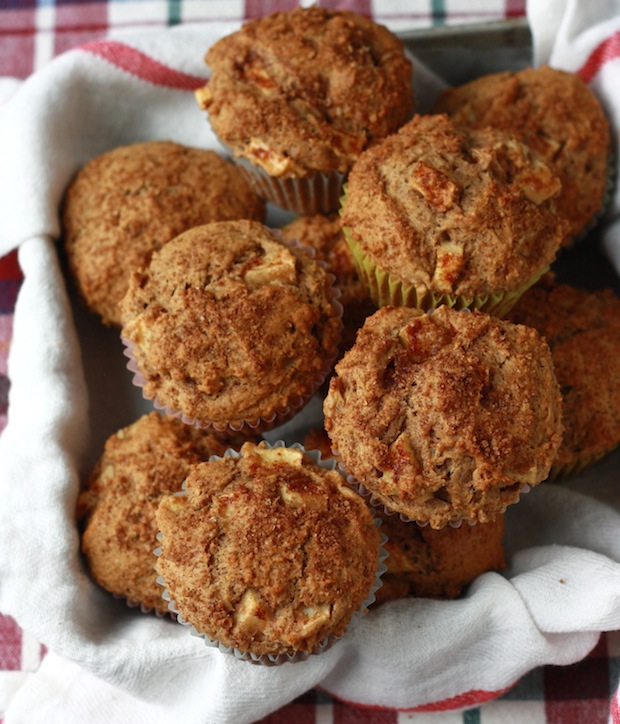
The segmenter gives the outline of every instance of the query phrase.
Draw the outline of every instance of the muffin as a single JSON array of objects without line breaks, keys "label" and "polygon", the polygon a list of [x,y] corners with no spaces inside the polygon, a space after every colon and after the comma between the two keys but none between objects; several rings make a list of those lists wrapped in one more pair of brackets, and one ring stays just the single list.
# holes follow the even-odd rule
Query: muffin
[{"label": "muffin", "polygon": [[350,172],[341,212],[344,232],[354,254],[361,278],[365,279],[377,306],[395,304],[427,309],[440,305],[477,308],[502,316],[523,290],[536,281],[554,260],[564,234],[565,222],[557,216],[554,200],[560,190],[560,181],[536,155],[508,134],[494,129],[470,130],[455,125],[446,115],[417,116],[395,133],[362,154]]},{"label": "muffin", "polygon": [[524,486],[535,486],[547,477],[561,441],[561,397],[548,345],[535,330],[481,313],[454,310],[443,305],[429,314],[405,307],[384,307],[368,318],[355,343],[336,366],[324,404],[325,428],[348,473],[388,512],[398,512],[408,519],[440,528],[447,524],[490,522],[519,498]]},{"label": "muffin", "polygon": [[300,247],[287,245],[261,223],[243,220],[212,223],[190,229],[155,252],[148,267],[134,273],[121,306],[123,333],[139,375],[135,381],[143,387],[144,395],[169,412],[181,415],[186,422],[218,429],[266,428],[280,423],[298,411],[308,401],[329,372],[340,342],[342,308],[335,298],[332,277]]},{"label": "muffin", "polygon": [[500,514],[494,521],[475,525],[447,526],[439,530],[404,521],[397,515],[389,515],[379,511],[382,522],[381,529],[388,539],[385,545],[388,555],[386,561],[387,569],[382,578],[382,585],[377,593],[376,604],[407,597],[422,597],[438,599],[453,599],[459,596],[467,585],[486,572],[505,568],[503,539],[504,531],[504,515]]},{"label": "muffin", "polygon": [[119,303],[126,291],[131,271],[147,264],[151,253],[188,228],[213,221],[247,218],[263,222],[265,215],[265,203],[252,190],[235,166],[213,151],[188,147],[169,141],[149,141],[115,148],[89,161],[76,175],[66,191],[62,212],[62,233],[70,271],[80,294],[89,309],[100,315],[105,324],[120,326]]},{"label": "muffin", "polygon": [[563,399],[562,415],[564,430],[563,440],[552,466],[551,478],[560,478],[579,471],[603,457],[620,443],[620,300],[611,289],[588,291],[558,283],[552,278],[546,278],[527,292],[511,312],[510,320],[534,327],[548,340]]},{"label": "muffin", "polygon": [[344,238],[338,214],[325,215],[319,214],[311,216],[299,216],[280,229],[286,240],[297,241],[315,250],[317,259],[325,263],[328,270],[335,276],[335,282],[341,293],[339,300],[343,307],[343,332],[341,346],[342,353],[352,346],[358,330],[363,324],[367,316],[373,313],[376,309],[370,298],[367,287],[359,277],[352,254]]},{"label": "muffin", "polygon": [[205,60],[211,72],[208,84],[195,92],[199,105],[207,111],[210,124],[218,137],[243,164],[258,193],[278,205],[302,214],[336,211],[343,178],[361,151],[377,140],[396,130],[410,115],[413,108],[412,67],[405,55],[403,42],[384,27],[356,13],[312,7],[271,14],[246,23],[236,32],[222,38],[208,50]]},{"label": "muffin", "polygon": [[582,236],[592,226],[603,207],[610,178],[611,138],[608,120],[595,94],[577,74],[545,66],[537,68],[528,68],[515,72],[506,71],[483,76],[458,87],[446,89],[437,101],[434,110],[439,113],[448,113],[456,123],[476,128],[491,126],[510,132],[540,155],[560,179],[562,187],[556,203],[559,212],[569,223],[563,241],[564,246],[570,245],[574,239]]},{"label": "muffin", "polygon": [[345,632],[354,616],[372,601],[380,564],[381,539],[371,512],[359,495],[350,489],[338,471],[328,469],[302,449],[246,443],[238,456],[219,458],[194,467],[186,479],[184,495],[164,497],[155,516],[161,532],[161,548],[156,565],[173,610],[209,642],[242,658],[265,664],[296,660],[320,651]]},{"label": "muffin", "polygon": [[99,460],[85,480],[77,502],[77,517],[81,530],[81,549],[93,578],[105,589],[133,604],[141,604],[144,609],[152,609],[163,614],[169,611],[161,596],[161,586],[156,583],[153,551],[157,544],[155,514],[160,498],[179,490],[192,465],[207,460],[212,454],[223,455],[226,449],[233,444],[240,448],[240,441],[224,440],[213,434],[198,430],[172,418],[152,412],[109,437]]},{"label": "muffin", "polygon": [[[383,546],[387,552],[386,569],[381,578],[382,585],[376,594],[376,604],[407,597],[423,597],[439,599],[450,599],[458,597],[466,586],[484,572],[503,569],[505,565],[503,540],[504,530],[504,514],[499,514],[495,521],[476,525],[447,526],[437,531],[429,526],[421,527],[405,520],[396,514],[388,514],[377,508],[376,513],[381,521],[381,531],[387,538]],[[324,459],[334,456],[326,430],[314,428],[309,430],[304,439],[304,448],[318,450]]]}]

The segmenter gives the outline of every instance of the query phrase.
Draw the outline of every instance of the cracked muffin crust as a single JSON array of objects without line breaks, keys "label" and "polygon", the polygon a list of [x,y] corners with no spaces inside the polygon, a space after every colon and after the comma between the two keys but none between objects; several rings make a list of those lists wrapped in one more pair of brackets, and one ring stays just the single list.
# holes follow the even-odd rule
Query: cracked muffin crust
[{"label": "cracked muffin crust", "polygon": [[222,428],[262,427],[281,422],[306,403],[330,370],[340,342],[342,306],[334,299],[333,278],[300,247],[288,246],[258,221],[228,221],[202,225],[183,233],[154,254],[149,267],[134,273],[122,305],[123,334],[133,348],[132,353],[144,380],[144,394],[196,424]]},{"label": "cracked muffin crust", "polygon": [[577,74],[545,66],[537,68],[527,68],[517,72],[508,71],[486,75],[455,88],[446,89],[437,101],[434,110],[438,113],[448,113],[456,123],[476,128],[490,126],[508,131],[542,157],[560,178],[562,188],[556,202],[558,210],[570,222],[562,244],[567,245],[580,236],[592,225],[604,202],[609,175],[608,168],[611,152],[611,137],[609,124],[602,107],[595,94]]},{"label": "cracked muffin crust", "polygon": [[[560,182],[545,163],[514,138],[496,129],[469,130],[455,125],[446,115],[417,116],[395,133],[362,154],[351,170],[341,212],[343,228],[377,304],[402,304],[428,309],[441,301],[459,306],[483,306],[487,298],[517,295],[537,279],[557,255],[566,223],[556,214],[555,199],[560,190]],[[382,274],[397,287],[383,290]]]},{"label": "cracked muffin crust", "polygon": [[242,447],[239,456],[216,459],[194,467],[186,480],[186,495],[168,496],[160,503],[156,517],[163,537],[156,567],[175,606],[184,620],[211,640],[253,656],[293,656],[301,652],[316,653],[329,638],[342,636],[354,614],[364,606],[375,585],[379,563],[380,537],[371,513],[361,497],[349,488],[340,473],[322,467],[300,449],[247,444]]},{"label": "cracked muffin crust", "polygon": [[620,443],[620,300],[611,289],[589,291],[557,283],[549,275],[527,292],[510,313],[510,320],[536,328],[546,339],[551,350],[555,371],[563,397],[562,415],[564,430],[563,440],[552,468],[552,477],[560,477],[577,472],[606,455]]},{"label": "cracked muffin crust", "polygon": [[448,523],[493,521],[510,504],[517,502],[524,484],[534,486],[546,478],[561,441],[561,399],[548,345],[536,331],[477,312],[457,311],[443,306],[428,315],[414,309],[383,307],[367,320],[354,345],[337,365],[324,406],[326,430],[347,471],[389,510],[398,512],[410,519],[439,529]]},{"label": "cracked muffin crust", "polygon": [[186,229],[212,221],[246,218],[261,221],[265,219],[265,206],[234,165],[213,151],[184,146],[170,141],[147,141],[113,149],[89,161],[77,174],[68,187],[63,203],[62,230],[69,266],[79,292],[88,307],[99,315],[105,324],[120,326],[119,302],[126,292],[131,271],[147,264],[152,253]]},{"label": "cracked muffin crust", "polygon": [[218,137],[238,155],[264,170],[269,176],[302,177],[318,172],[347,172],[360,152],[372,142],[394,131],[408,118],[413,106],[411,64],[405,56],[403,42],[384,27],[362,16],[346,11],[335,11],[313,6],[273,14],[245,23],[240,30],[219,40],[207,52],[205,60],[212,72],[208,84],[196,93],[199,104],[208,111],[210,122]]},{"label": "cracked muffin crust", "polygon": [[93,578],[105,589],[132,602],[163,613],[169,612],[161,594],[161,586],[156,581],[153,551],[157,545],[155,513],[161,497],[179,490],[192,465],[207,460],[212,455],[223,455],[228,447],[242,445],[240,440],[225,440],[213,434],[198,430],[170,417],[151,412],[107,438],[101,457],[85,480],[77,502],[77,518],[82,528],[81,547]]}]

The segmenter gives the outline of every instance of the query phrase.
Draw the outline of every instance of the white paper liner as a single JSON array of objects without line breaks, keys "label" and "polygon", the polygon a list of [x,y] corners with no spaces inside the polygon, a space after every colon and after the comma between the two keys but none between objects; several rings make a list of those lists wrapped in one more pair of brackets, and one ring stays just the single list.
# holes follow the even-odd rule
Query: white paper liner
[{"label": "white paper liner", "polygon": [[[258,655],[251,652],[244,652],[234,647],[229,647],[197,630],[195,626],[184,619],[166,587],[166,582],[162,576],[157,576],[156,580],[163,587],[162,598],[167,602],[167,606],[178,622],[187,627],[192,635],[204,640],[206,646],[216,648],[222,653],[234,655],[237,659],[264,666],[277,666],[287,663],[295,663],[306,660],[311,656],[320,654],[327,650],[344,636],[332,635],[322,641],[310,652],[302,652]],[[389,538],[380,530],[380,547],[375,581],[369,593],[358,610],[354,612],[344,633],[348,632],[360,622],[376,599],[376,594],[382,584],[382,578],[387,569],[385,562],[388,554],[385,544]],[[331,458],[323,459],[319,450],[307,450],[300,442],[287,446],[281,439],[271,443],[264,441],[265,446],[271,449],[287,447],[301,451],[316,464],[328,470],[334,470],[342,474],[338,467],[337,461]],[[229,447],[222,456],[211,455],[209,461],[223,458],[240,458],[240,452]],[[373,514],[373,523],[378,530],[381,525],[381,519]],[[158,558],[163,551],[160,545],[153,552]],[[173,495],[187,495],[184,483],[182,489]],[[159,532],[156,537],[160,541],[164,538]]]},{"label": "white paper liner", "polygon": [[[112,596],[114,599],[124,601],[128,608],[140,608],[140,611],[145,614],[153,614],[159,618],[164,618],[169,614],[158,609],[146,605],[142,602],[117,593],[112,592]],[[170,616],[173,616],[172,612],[169,612]]]},{"label": "white paper liner", "polygon": [[335,171],[329,172],[317,172],[306,177],[294,178],[272,177],[262,167],[256,166],[243,157],[234,155],[231,148],[218,137],[214,130],[214,135],[223,152],[237,167],[258,196],[280,208],[297,214],[309,216],[321,213],[326,214],[336,212],[339,206],[346,175]]},{"label": "white paper liner", "polygon": [[273,177],[268,174],[261,167],[255,166],[245,159],[237,157],[233,160],[257,195],[281,208],[306,216],[332,213],[337,211],[339,207],[339,201],[346,175],[335,171],[326,173],[317,172],[307,177],[292,178]]},{"label": "white paper liner", "polygon": [[[199,419],[167,405],[156,396],[152,397],[147,394],[144,388],[146,380],[135,357],[134,350],[135,344],[121,333],[124,355],[128,360],[126,366],[133,376],[132,381],[135,386],[140,389],[144,399],[152,402],[154,408],[189,425],[202,429],[213,430],[218,433],[227,432],[254,434],[265,432],[288,421],[304,408],[331,373],[333,365],[339,354],[339,344],[335,346],[334,353],[325,359],[323,367],[317,371],[310,382],[306,394],[289,399],[285,406],[276,409],[270,415],[247,419],[240,422],[220,422]],[[269,229],[285,245],[303,251],[309,256],[326,272],[330,295],[329,300],[334,311],[340,322],[340,335],[344,326],[342,322],[343,307],[340,301],[341,291],[336,284],[336,277],[328,269],[327,265],[323,260],[317,259],[315,249],[296,240],[286,240],[279,229]]]}]

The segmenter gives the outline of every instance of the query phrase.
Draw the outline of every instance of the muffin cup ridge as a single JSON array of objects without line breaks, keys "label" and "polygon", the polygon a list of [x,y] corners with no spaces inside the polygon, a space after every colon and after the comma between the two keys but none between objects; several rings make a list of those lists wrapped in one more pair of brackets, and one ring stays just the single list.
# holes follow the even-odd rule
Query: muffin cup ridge
[{"label": "muffin cup ridge", "polygon": [[378,307],[391,305],[409,307],[429,311],[443,305],[460,310],[473,309],[500,317],[504,317],[527,289],[536,283],[549,269],[548,265],[541,269],[526,283],[514,290],[501,293],[469,296],[434,292],[423,286],[417,286],[403,282],[378,266],[369,254],[365,253],[352,235],[349,227],[344,226],[343,231],[347,244],[351,250],[358,273],[366,285],[373,301]]}]

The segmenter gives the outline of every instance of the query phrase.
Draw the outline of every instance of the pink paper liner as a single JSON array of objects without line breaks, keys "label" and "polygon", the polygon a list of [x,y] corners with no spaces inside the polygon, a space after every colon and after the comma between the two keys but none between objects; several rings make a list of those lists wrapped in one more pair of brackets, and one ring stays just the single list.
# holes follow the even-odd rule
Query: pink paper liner
[{"label": "pink paper liner", "polygon": [[[311,656],[325,652],[362,620],[368,609],[376,600],[376,594],[382,583],[382,578],[387,569],[385,562],[388,554],[385,544],[389,538],[380,531],[380,548],[375,582],[365,600],[351,618],[345,632],[341,636],[332,635],[322,641],[310,652],[283,653],[275,655],[257,655],[251,652],[243,652],[236,648],[227,646],[203,633],[198,631],[195,626],[184,619],[166,587],[166,583],[162,576],[157,576],[157,581],[163,588],[162,597],[167,603],[168,608],[174,615],[178,623],[187,627],[192,635],[202,639],[206,646],[217,649],[222,653],[234,655],[237,659],[258,665],[269,666],[277,666],[287,663],[295,663],[306,660]],[[335,470],[346,478],[338,468],[337,461],[330,458],[324,460],[319,450],[308,450],[299,442],[288,446],[281,439],[272,443],[264,441],[265,445],[271,449],[285,447],[302,451],[316,464],[328,470]],[[213,455],[208,460],[216,460],[229,457],[240,458],[240,452],[230,448],[225,451],[223,456]],[[381,519],[373,515],[374,526],[379,529],[381,525]],[[173,495],[187,495],[184,484],[181,490]],[[161,555],[162,547],[157,547],[153,552],[155,556]],[[158,532],[157,539],[161,541],[164,537]]]},{"label": "pink paper liner", "polygon": [[[128,358],[126,367],[133,374],[132,381],[135,386],[140,389],[144,399],[152,402],[154,408],[189,425],[202,429],[213,430],[219,433],[226,432],[256,434],[265,432],[288,421],[304,408],[330,374],[334,363],[338,356],[339,345],[336,345],[334,353],[326,359],[322,368],[315,374],[308,387],[306,394],[297,396],[288,401],[287,405],[274,411],[268,416],[244,420],[240,423],[223,423],[195,418],[162,402],[157,396],[151,397],[143,390],[146,380],[134,355],[134,343],[121,334],[121,340],[124,346],[123,355]],[[342,334],[342,326],[343,307],[340,301],[341,292],[336,283],[335,275],[328,271],[327,265],[321,260],[316,259],[316,250],[295,240],[285,240],[278,228],[269,230],[286,245],[303,251],[313,259],[326,273],[330,291],[330,303],[340,322],[340,329]]]}]

